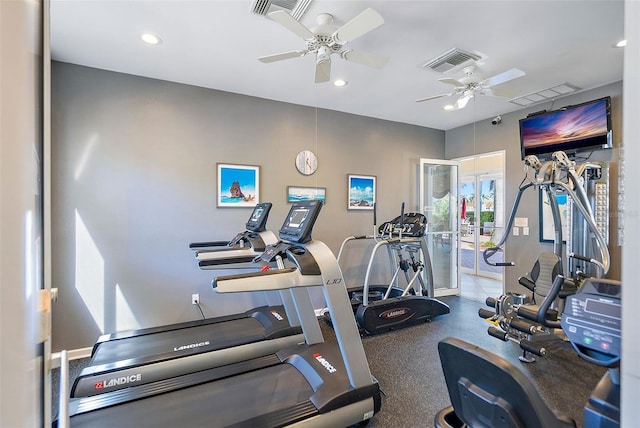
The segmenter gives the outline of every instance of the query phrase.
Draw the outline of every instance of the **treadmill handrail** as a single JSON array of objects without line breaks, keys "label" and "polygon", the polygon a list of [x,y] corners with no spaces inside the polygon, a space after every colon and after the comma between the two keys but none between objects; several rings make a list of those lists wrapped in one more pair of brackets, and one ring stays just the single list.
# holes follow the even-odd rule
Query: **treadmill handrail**
[{"label": "treadmill handrail", "polygon": [[[256,236],[255,238],[249,239],[249,245],[240,246],[236,245],[230,245],[233,241],[229,241],[226,246],[198,249],[196,249],[195,256],[197,260],[207,260],[220,257],[227,257],[221,254],[231,254],[234,252],[250,252],[251,254],[258,255],[262,253],[267,245],[270,245],[278,242],[278,239],[272,231],[266,230],[256,234],[255,232],[245,232],[247,238]],[[239,234],[244,236],[243,233]],[[259,245],[255,245],[259,242]],[[231,255],[227,256],[232,257]]]},{"label": "treadmill handrail", "polygon": [[321,275],[303,275],[295,268],[280,269],[234,275],[220,276],[213,279],[212,286],[217,292],[222,293],[265,291],[289,289],[299,287],[309,287],[322,285],[322,279]]},{"label": "treadmill handrail", "polygon": [[235,263],[234,258],[247,257],[254,257],[262,253],[257,252],[251,247],[243,247],[241,248],[226,248],[211,250],[197,254],[196,258],[200,261],[216,260],[227,261],[230,263]]},{"label": "treadmill handrail", "polygon": [[228,247],[228,245],[229,241],[207,241],[203,242],[194,242],[189,244],[189,248],[195,250],[201,251],[206,249],[206,248],[227,247]]}]

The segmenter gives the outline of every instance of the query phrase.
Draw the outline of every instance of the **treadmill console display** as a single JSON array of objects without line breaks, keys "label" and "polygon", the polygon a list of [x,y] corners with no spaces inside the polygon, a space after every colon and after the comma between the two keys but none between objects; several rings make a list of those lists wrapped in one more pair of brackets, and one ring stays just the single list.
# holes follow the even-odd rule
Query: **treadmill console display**
[{"label": "treadmill console display", "polygon": [[292,206],[279,232],[280,239],[291,242],[298,243],[304,243],[311,240],[311,233],[316,220],[322,206],[322,202],[318,200],[311,200],[297,202]]},{"label": "treadmill console display", "polygon": [[383,235],[413,237],[423,237],[426,231],[427,221],[425,216],[420,213],[408,213],[397,217],[390,221],[383,223],[379,228],[379,233]]},{"label": "treadmill console display", "polygon": [[266,230],[266,224],[269,212],[271,208],[272,204],[267,202],[256,205],[249,219],[246,224],[246,230],[253,232],[261,232]]}]

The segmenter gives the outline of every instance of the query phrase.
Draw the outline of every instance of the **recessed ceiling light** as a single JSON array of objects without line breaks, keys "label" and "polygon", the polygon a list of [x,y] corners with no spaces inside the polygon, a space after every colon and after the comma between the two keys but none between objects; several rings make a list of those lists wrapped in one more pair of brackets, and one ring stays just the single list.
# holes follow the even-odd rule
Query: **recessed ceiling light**
[{"label": "recessed ceiling light", "polygon": [[161,43],[161,39],[157,36],[151,33],[142,33],[141,38],[145,43],[153,45],[156,45]]},{"label": "recessed ceiling light", "polygon": [[615,46],[616,47],[625,47],[627,44],[627,40],[625,39],[626,40],[622,40],[618,42]]},{"label": "recessed ceiling light", "polygon": [[454,110],[454,106],[455,105],[449,104],[443,107],[444,110],[449,111]]},{"label": "recessed ceiling light", "polygon": [[334,86],[339,87],[347,86],[348,82],[342,79],[338,79],[334,81]]}]

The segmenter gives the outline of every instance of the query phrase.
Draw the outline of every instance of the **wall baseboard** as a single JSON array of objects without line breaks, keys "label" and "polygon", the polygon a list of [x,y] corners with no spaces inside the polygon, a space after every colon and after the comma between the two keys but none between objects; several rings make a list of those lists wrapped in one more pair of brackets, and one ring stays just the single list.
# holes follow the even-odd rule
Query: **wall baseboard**
[{"label": "wall baseboard", "polygon": [[[67,351],[67,355],[69,360],[74,360],[84,358],[90,358],[93,347],[88,347],[86,348],[81,348]],[[60,368],[60,352],[56,352],[51,354],[51,369]]]}]

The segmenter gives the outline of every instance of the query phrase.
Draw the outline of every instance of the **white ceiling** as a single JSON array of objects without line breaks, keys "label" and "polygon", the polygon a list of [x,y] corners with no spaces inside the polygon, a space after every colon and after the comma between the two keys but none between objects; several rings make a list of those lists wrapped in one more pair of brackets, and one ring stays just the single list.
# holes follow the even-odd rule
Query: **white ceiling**
[{"label": "white ceiling", "polygon": [[[338,88],[329,83],[314,84],[315,60],[311,55],[268,64],[258,62],[257,57],[305,48],[304,41],[274,21],[251,13],[252,0],[156,0],[51,0],[51,50],[55,60],[259,97],[446,130],[521,108],[503,98],[476,96],[465,109],[448,112],[441,108],[456,98],[450,97],[419,103],[415,99],[450,92],[452,87],[436,81],[443,77],[461,78],[462,72],[444,75],[419,66],[454,47],[483,55],[476,74],[489,77],[515,67],[527,72],[525,76],[504,84],[499,88],[523,95],[567,82],[586,90],[622,80],[623,50],[612,46],[623,37],[623,0],[447,1],[336,1],[314,0],[299,22],[313,28],[317,14],[330,12],[334,17],[334,25],[340,26],[368,7],[376,9],[385,19],[384,25],[349,43],[351,48],[388,56],[390,60],[381,71],[332,56],[332,80],[339,77],[350,81],[346,87]],[[156,46],[145,45],[139,38],[146,31],[160,35],[162,43]],[[549,108],[547,101],[541,108]]]}]

